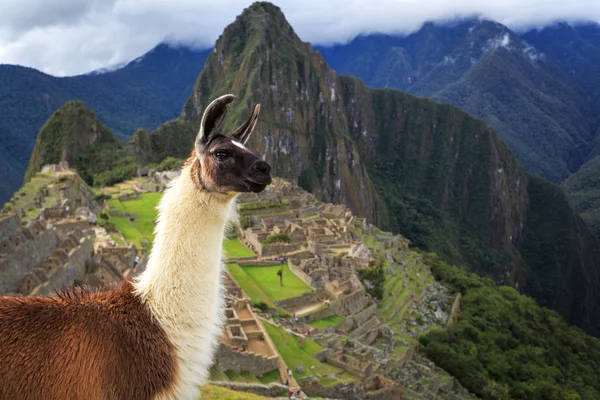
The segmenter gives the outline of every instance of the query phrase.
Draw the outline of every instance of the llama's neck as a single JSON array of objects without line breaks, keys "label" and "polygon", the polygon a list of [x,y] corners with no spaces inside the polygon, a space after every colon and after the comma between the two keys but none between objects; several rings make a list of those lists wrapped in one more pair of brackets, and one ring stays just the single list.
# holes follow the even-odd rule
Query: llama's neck
[{"label": "llama's neck", "polygon": [[190,167],[186,167],[165,193],[160,203],[155,239],[146,270],[135,282],[135,291],[149,307],[176,347],[179,359],[178,382],[172,396],[183,399],[197,397],[197,386],[205,382],[214,351],[222,328],[224,302],[221,283],[222,247],[225,226],[234,208],[233,197],[227,198],[199,190],[192,181]]}]

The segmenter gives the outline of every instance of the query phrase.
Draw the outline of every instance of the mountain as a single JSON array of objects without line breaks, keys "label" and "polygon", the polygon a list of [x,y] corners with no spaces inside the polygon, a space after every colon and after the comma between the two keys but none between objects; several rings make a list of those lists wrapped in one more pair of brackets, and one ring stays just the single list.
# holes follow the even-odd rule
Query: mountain
[{"label": "mountain", "polygon": [[[250,145],[272,164],[274,174],[295,181],[325,201],[345,203],[356,213],[385,228],[405,235],[420,247],[440,253],[445,259],[463,264],[476,272],[517,285],[544,305],[558,310],[568,321],[596,334],[600,333],[597,321],[600,314],[600,246],[579,215],[573,211],[564,193],[554,184],[528,174],[490,126],[449,104],[442,104],[394,90],[372,90],[355,78],[337,75],[318,52],[299,40],[279,8],[268,3],[254,3],[226,28],[208,59],[182,112],[182,117],[197,130],[203,109],[215,97],[230,92],[238,96],[224,124],[224,129],[230,129],[249,116],[254,103],[261,103],[261,115]],[[422,51],[439,52],[441,44],[432,39]]]},{"label": "mountain", "polygon": [[558,24],[536,31],[519,34],[496,22],[485,20],[467,20],[451,25],[427,23],[418,31],[405,37],[381,35],[359,36],[347,44],[328,47],[315,47],[337,72],[358,77],[373,88],[396,88],[442,102],[449,102],[490,124],[529,171],[556,182],[561,182],[588,160],[600,137],[598,129],[600,121],[597,109],[600,86],[598,61],[600,54],[599,28],[597,24],[587,24],[573,28],[566,24]]},{"label": "mountain", "polygon": [[137,168],[144,165],[153,166],[162,162],[168,158],[187,159],[196,134],[189,124],[181,119],[177,118],[160,125],[152,132],[139,128],[128,142],[121,142],[97,117],[82,101],[69,101],[52,115],[39,132],[25,176],[25,182],[29,181],[44,165],[67,161],[89,185],[108,186],[127,179],[133,176]]},{"label": "mountain", "polygon": [[29,181],[40,170],[43,165],[65,161],[78,170],[80,176],[90,184],[109,184],[109,176],[123,175],[122,179],[133,174],[136,164],[136,160],[124,152],[123,145],[97,118],[94,112],[86,108],[81,101],[69,101],[52,115],[39,132],[25,176],[25,182]]},{"label": "mountain", "polygon": [[591,228],[598,238],[600,235],[600,156],[597,156],[582,166],[580,170],[563,182],[561,186],[569,196],[575,208]]},{"label": "mountain", "polygon": [[52,113],[71,100],[80,100],[97,112],[99,119],[120,138],[127,138],[138,128],[153,129],[163,122],[177,116],[192,88],[194,80],[202,69],[210,50],[197,51],[184,47],[172,47],[162,43],[143,56],[112,72],[61,78],[44,74],[34,69],[11,65],[0,65],[0,108],[2,115],[0,122],[0,203],[4,203],[21,184],[36,138],[36,134]]}]

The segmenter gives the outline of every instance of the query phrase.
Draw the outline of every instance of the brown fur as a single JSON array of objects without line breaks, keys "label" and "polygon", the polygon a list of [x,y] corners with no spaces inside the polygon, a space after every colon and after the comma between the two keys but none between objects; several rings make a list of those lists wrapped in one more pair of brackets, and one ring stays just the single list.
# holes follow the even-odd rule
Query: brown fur
[{"label": "brown fur", "polygon": [[173,347],[162,328],[153,319],[148,308],[133,295],[131,281],[124,281],[118,286],[91,292],[75,288],[54,297],[0,297],[0,399],[60,400],[67,399],[149,399],[167,389],[172,384],[176,371]]}]

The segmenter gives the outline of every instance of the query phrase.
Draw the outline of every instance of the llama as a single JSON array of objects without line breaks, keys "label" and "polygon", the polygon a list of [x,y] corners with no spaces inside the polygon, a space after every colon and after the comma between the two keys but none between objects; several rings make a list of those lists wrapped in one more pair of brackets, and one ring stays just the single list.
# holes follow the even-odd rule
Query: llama
[{"label": "llama", "polygon": [[153,247],[146,270],[137,278],[124,280],[118,285],[101,289],[71,289],[54,296],[0,297],[0,399],[86,399],[199,399],[201,385],[205,383],[224,320],[224,299],[222,285],[222,246],[226,225],[235,213],[235,198],[241,192],[261,192],[271,181],[270,166],[248,150],[245,146],[257,122],[260,106],[256,106],[250,118],[228,137],[216,131],[235,96],[228,94],[215,99],[205,110],[192,154],[182,169],[181,175],[169,185],[158,206],[159,215]]}]

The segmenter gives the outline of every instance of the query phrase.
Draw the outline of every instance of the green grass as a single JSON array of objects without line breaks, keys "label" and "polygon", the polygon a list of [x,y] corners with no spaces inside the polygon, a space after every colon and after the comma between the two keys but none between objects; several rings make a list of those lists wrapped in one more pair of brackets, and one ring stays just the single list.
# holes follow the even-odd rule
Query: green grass
[{"label": "green grass", "polygon": [[257,378],[260,383],[267,384],[273,382],[279,382],[280,378],[278,369],[277,369],[267,373],[262,376]]},{"label": "green grass", "polygon": [[332,315],[334,316],[331,316],[320,319],[310,322],[309,323],[310,326],[320,329],[328,328],[329,327],[338,325],[346,320],[344,318],[336,315]]},{"label": "green grass", "polygon": [[[144,238],[151,244],[154,238],[154,222],[157,216],[156,207],[163,193],[153,192],[140,194],[136,199],[120,201],[116,198],[112,198],[106,201],[111,210],[134,215],[136,220],[131,221],[126,218],[118,216],[111,216],[110,219],[122,234],[126,241],[132,243],[138,248],[143,248],[142,243]],[[147,248],[151,247],[148,244]]]},{"label": "green grass", "polygon": [[292,273],[286,264],[283,268],[283,286],[280,285],[280,279],[276,272],[281,268],[278,264],[274,266],[242,267],[246,273],[250,276],[268,297],[274,301],[279,301],[299,296],[306,292],[310,292],[313,290]]},{"label": "green grass", "polygon": [[141,245],[142,237],[141,233],[136,228],[128,219],[118,216],[111,216],[110,219],[115,225],[118,230],[120,231],[127,242],[132,243],[138,248],[144,247]]},{"label": "green grass", "polygon": [[151,243],[154,238],[154,226],[153,222],[157,219],[157,212],[156,207],[162,195],[162,193],[157,192],[141,193],[137,199],[129,200],[121,202],[126,212],[132,214],[136,217],[132,224],[141,232]]},{"label": "green grass", "polygon": [[[338,379],[325,376],[331,374],[340,374],[342,370],[331,365],[319,361],[312,355],[324,349],[311,339],[306,339],[303,348],[298,344],[299,338],[294,336],[289,335],[283,329],[266,322],[265,327],[273,342],[287,365],[292,370],[297,381],[301,384],[303,378],[310,376],[316,377],[324,385],[329,385],[334,384],[340,381],[356,381],[358,378],[347,373],[337,377]],[[302,373],[296,372],[297,366],[302,366],[306,372]],[[316,366],[312,371],[311,366]]]},{"label": "green grass", "polygon": [[110,235],[113,240],[120,246],[125,244],[122,239],[120,235],[116,233],[111,233]]},{"label": "green grass", "polygon": [[275,306],[271,299],[268,297],[258,285],[253,278],[248,275],[245,270],[235,263],[230,263],[232,264],[227,264],[227,268],[230,274],[246,293],[251,299],[253,303],[257,303],[262,302],[266,303],[270,308],[275,308]]},{"label": "green grass", "polygon": [[251,393],[245,392],[240,392],[231,390],[221,387],[208,384],[201,387],[201,391],[202,395],[202,400],[225,400],[223,399],[232,400],[268,400],[268,397],[259,396]]},{"label": "green grass", "polygon": [[227,258],[237,258],[252,257],[256,255],[238,239],[234,238],[235,239],[224,240],[224,248]]}]

